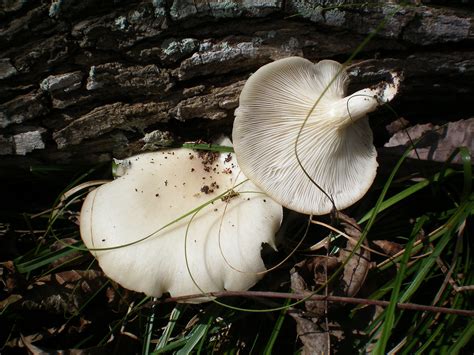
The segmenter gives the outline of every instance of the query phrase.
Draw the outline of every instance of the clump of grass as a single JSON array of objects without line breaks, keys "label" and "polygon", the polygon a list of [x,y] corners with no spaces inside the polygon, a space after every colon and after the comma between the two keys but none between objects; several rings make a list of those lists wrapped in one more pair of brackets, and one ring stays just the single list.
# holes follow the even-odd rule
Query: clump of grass
[{"label": "clump of grass", "polygon": [[[379,239],[379,233],[386,239],[398,242],[402,249],[399,253],[388,257],[375,256],[377,264],[371,271],[367,282],[372,285],[373,292],[365,292],[366,306],[341,306],[350,311],[345,324],[364,335],[353,340],[353,346],[361,351],[411,353],[420,349],[428,351],[443,349],[452,354],[465,346],[472,337],[473,327],[471,318],[460,315],[439,313],[437,307],[465,310],[473,309],[470,296],[473,280],[469,272],[472,268],[472,245],[470,241],[469,218],[474,213],[474,197],[471,189],[472,175],[469,152],[463,147],[454,152],[462,155],[464,164],[456,168],[445,166],[432,176],[394,183],[399,167],[408,163],[403,156],[379,192],[372,208],[365,212],[353,210],[362,217],[358,221],[364,227],[363,234],[369,240]],[[112,282],[104,282],[94,285],[88,280],[90,288],[72,313],[64,310],[59,323],[66,328],[77,326],[78,322],[95,318],[90,316],[99,307],[107,307],[100,332],[93,334],[86,330],[78,334],[75,345],[65,341],[58,330],[37,344],[52,344],[57,338],[57,344],[72,347],[110,348],[123,341],[133,348],[141,348],[143,353],[180,353],[222,351],[234,352],[251,350],[258,352],[283,347],[290,351],[296,351],[300,345],[296,340],[294,325],[286,314],[290,306],[296,307],[294,301],[280,302],[269,293],[267,298],[227,298],[219,304],[185,305],[166,303],[123,290]],[[100,270],[84,248],[79,237],[76,223],[78,209],[86,191],[79,190],[65,200],[58,199],[54,208],[47,213],[27,216],[28,224],[44,231],[36,241],[34,248],[14,260],[17,277],[34,289],[40,279],[48,275],[55,277],[65,272],[77,270]],[[10,333],[3,341],[10,344],[24,332],[24,320],[27,314],[24,301],[32,302],[27,292],[20,299],[2,304],[1,317],[12,326]],[[66,301],[77,299],[83,279],[73,280],[69,294],[57,288],[56,284],[45,284]],[[386,300],[389,304],[371,317],[366,316],[364,328],[354,324],[371,305],[371,301]],[[291,292],[288,281],[276,287],[271,272],[264,281],[273,288],[262,291]],[[297,251],[296,255],[276,272],[281,277],[296,261],[306,257],[302,251]],[[399,309],[399,303],[412,303],[433,306],[422,310]],[[400,228],[386,228],[394,218],[406,226],[400,235]],[[282,309],[278,312],[254,314],[244,310]],[[36,308],[36,312],[51,312],[47,304]],[[405,213],[414,203],[416,207],[408,221]],[[313,230],[309,230],[310,238],[317,238]],[[252,331],[243,330],[249,324]],[[35,331],[41,333],[41,325]],[[334,351],[340,345],[334,343]],[[287,341],[290,332],[292,341]]]}]

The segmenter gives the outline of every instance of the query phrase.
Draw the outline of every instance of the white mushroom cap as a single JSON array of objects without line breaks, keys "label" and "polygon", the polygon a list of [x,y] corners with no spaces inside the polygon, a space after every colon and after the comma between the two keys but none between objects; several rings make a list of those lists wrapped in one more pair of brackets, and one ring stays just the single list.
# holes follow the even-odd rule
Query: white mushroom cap
[{"label": "white mushroom cap", "polygon": [[[282,218],[282,207],[263,194],[250,180],[235,188],[235,192],[243,192],[224,201],[218,199],[201,210],[192,220],[190,215],[158,232],[158,230],[245,180],[232,154],[220,154],[215,161],[203,164],[203,159],[194,151],[186,149],[177,149],[143,154],[129,158],[122,167],[129,166],[121,177],[92,191],[87,197],[82,207],[80,223],[81,235],[84,242],[98,260],[100,266],[109,277],[126,288],[158,297],[167,292],[176,297],[196,293],[229,290],[246,290],[255,284],[262,276],[265,267],[261,257],[262,243],[267,243],[275,249],[274,236],[280,226]],[[119,246],[143,239],[148,235],[152,236],[138,243],[123,247]],[[96,249],[118,247],[106,251]],[[202,302],[210,299],[202,298],[194,301]],[[187,269],[186,257],[192,277]],[[187,236],[185,257],[185,239],[187,230]]]},{"label": "white mushroom cap", "polygon": [[[348,77],[341,64],[331,60],[323,60],[316,64],[300,57],[289,57],[263,66],[248,79],[241,94],[233,129],[233,139],[234,149],[240,166],[245,175],[276,201],[288,208],[302,213],[319,215],[328,213],[334,208],[328,195],[334,200],[336,209],[343,209],[358,201],[367,191],[375,178],[377,166],[376,152],[366,114],[374,110],[383,102],[391,100],[398,90],[399,78],[393,74],[393,84],[383,83],[373,88],[361,90],[345,98]],[[317,102],[302,131],[297,144],[298,156],[309,178],[298,163],[295,152],[295,144],[306,117]]]}]

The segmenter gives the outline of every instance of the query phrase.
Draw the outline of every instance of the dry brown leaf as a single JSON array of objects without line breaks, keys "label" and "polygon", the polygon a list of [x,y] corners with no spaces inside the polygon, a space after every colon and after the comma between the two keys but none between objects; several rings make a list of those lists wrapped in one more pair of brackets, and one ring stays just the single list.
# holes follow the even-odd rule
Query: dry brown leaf
[{"label": "dry brown leaf", "polygon": [[3,285],[4,290],[10,293],[14,292],[15,290],[18,286],[18,275],[15,268],[13,261],[7,261],[0,264],[0,281]]},{"label": "dry brown leaf", "polygon": [[[346,248],[340,250],[338,256],[316,256],[308,258],[296,264],[290,272],[291,287],[294,291],[303,293],[312,292],[323,287],[334,272],[346,262],[342,272],[328,285],[327,294],[352,297],[358,292],[363,285],[370,267],[370,251],[360,247],[350,256],[361,236],[361,230],[354,219],[338,212],[336,216],[345,233],[353,239],[346,240]],[[290,313],[297,323],[297,333],[304,345],[303,354],[329,353],[328,337],[333,341],[340,342],[343,338],[343,333],[335,323],[330,326],[326,322],[323,317],[328,309],[335,308],[339,304],[329,304],[325,301],[317,301],[309,300],[304,302],[306,312],[294,308]]]},{"label": "dry brown leaf", "polygon": [[371,243],[375,244],[378,247],[386,254],[390,256],[392,256],[403,250],[404,247],[401,244],[394,242],[386,240],[375,240]]},{"label": "dry brown leaf", "polygon": [[[357,251],[350,257],[351,253],[355,248],[358,240],[360,239],[361,233],[361,229],[357,224],[355,220],[338,211],[337,216],[345,232],[355,240],[348,240],[346,249],[340,251],[338,259],[342,263],[348,258],[350,258],[344,267],[343,282],[340,284],[342,293],[335,292],[336,295],[343,296],[347,296],[351,297],[357,294],[364,283],[371,265],[370,262],[370,252],[366,249],[359,247]],[[362,243],[367,246],[368,246],[367,240]]]},{"label": "dry brown leaf", "polygon": [[28,291],[25,293],[24,298],[21,302],[22,307],[31,310],[44,310],[49,312],[58,313],[66,312],[71,314],[78,310],[100,288],[107,279],[101,271],[91,270],[72,270],[44,276],[36,280],[33,284],[28,287]]},{"label": "dry brown leaf", "polygon": [[16,347],[20,348],[24,348],[27,344],[30,344],[34,342],[42,340],[44,338],[42,334],[38,333],[37,333],[25,336],[21,334],[20,337],[15,338],[11,339],[7,342],[5,344],[6,347],[14,348]]},{"label": "dry brown leaf", "polygon": [[392,135],[400,131],[409,126],[410,122],[405,119],[406,118],[400,117],[393,121],[385,127],[388,133]]},{"label": "dry brown leaf", "polygon": [[[75,251],[73,252],[68,254],[54,261],[50,264],[48,265],[49,269],[53,269],[62,265],[65,263],[70,261],[83,255],[85,255],[80,251]],[[68,246],[78,242],[78,240],[74,238],[65,238],[58,241],[57,241],[51,245],[50,249],[53,251],[57,251],[68,247]]]},{"label": "dry brown leaf", "polygon": [[46,352],[32,344],[33,341],[36,341],[41,339],[36,339],[30,338],[33,336],[25,336],[21,335],[21,340],[24,346],[28,351],[28,354],[35,355],[45,355],[49,353],[47,352]]},{"label": "dry brown leaf", "polygon": [[70,326],[68,330],[68,334],[75,333],[82,333],[91,323],[92,322],[88,320],[81,316],[79,319],[79,323],[76,327],[76,325]]},{"label": "dry brown leaf", "polygon": [[75,349],[55,350],[43,348],[32,344],[35,341],[40,339],[32,339],[31,336],[25,337],[21,335],[21,339],[15,347],[25,347],[30,355],[66,354],[71,355],[100,355],[109,353],[120,354],[135,353],[137,345],[137,341],[122,334],[120,334],[114,342],[105,345],[92,347],[84,349]]},{"label": "dry brown leaf", "polygon": [[[474,117],[466,120],[461,120],[454,122],[450,122],[446,125],[441,127],[430,123],[416,125],[405,129],[394,134],[384,146],[388,148],[392,148],[400,147],[403,149],[411,145],[411,141],[415,141],[423,137],[417,144],[416,154],[413,150],[409,156],[412,158],[419,158],[422,160],[428,160],[440,162],[445,162],[453,151],[458,147],[466,145],[472,154],[474,151]],[[462,163],[458,155],[453,162],[458,163]]]},{"label": "dry brown leaf", "polygon": [[325,329],[321,328],[320,323],[311,319],[306,318],[301,310],[293,310],[289,312],[289,313],[296,322],[297,326],[297,333],[299,338],[303,344],[302,355],[323,354],[329,354],[328,343],[328,333]]},{"label": "dry brown leaf", "polygon": [[22,296],[18,294],[12,294],[14,295],[9,295],[7,298],[0,301],[0,311],[2,311],[7,307],[23,298],[22,297]]},{"label": "dry brown leaf", "polygon": [[[341,265],[335,256],[328,257],[322,256],[316,256],[305,260],[295,265],[295,266],[291,271],[290,277],[292,289],[296,292],[311,292],[323,286],[326,282],[326,274],[330,275]],[[324,315],[326,307],[326,302],[322,301],[315,301],[309,300],[305,302],[305,309],[315,317]]]}]

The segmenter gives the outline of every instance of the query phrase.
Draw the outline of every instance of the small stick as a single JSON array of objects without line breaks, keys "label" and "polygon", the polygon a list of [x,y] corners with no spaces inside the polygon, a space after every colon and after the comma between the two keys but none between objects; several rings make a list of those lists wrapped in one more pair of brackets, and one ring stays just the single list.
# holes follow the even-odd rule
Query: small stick
[{"label": "small stick", "polygon": [[[220,292],[214,292],[203,294],[196,294],[185,296],[175,297],[171,297],[156,301],[159,303],[169,303],[186,301],[194,298],[211,297],[243,297],[252,298],[256,297],[275,298],[300,300],[304,299],[311,300],[368,305],[375,305],[383,307],[387,307],[390,302],[381,300],[375,300],[351,297],[315,295],[308,293],[287,293],[277,292],[255,291],[222,291]],[[461,309],[457,309],[409,303],[397,303],[397,308],[402,309],[418,311],[424,311],[436,313],[452,314],[470,317],[474,317],[474,311]]]}]

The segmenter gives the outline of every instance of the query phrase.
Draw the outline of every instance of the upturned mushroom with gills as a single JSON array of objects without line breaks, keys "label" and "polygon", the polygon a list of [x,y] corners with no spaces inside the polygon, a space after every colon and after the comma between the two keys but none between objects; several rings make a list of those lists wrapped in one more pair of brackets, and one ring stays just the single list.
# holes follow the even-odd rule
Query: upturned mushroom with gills
[{"label": "upturned mushroom with gills", "polygon": [[376,150],[373,144],[373,135],[366,115],[381,105],[393,99],[399,88],[401,77],[396,73],[391,73],[391,80],[346,96],[348,76],[341,63],[330,60],[323,60],[315,64],[305,58],[289,57],[265,65],[257,70],[247,81],[241,93],[233,128],[233,143],[238,162],[244,174],[267,194],[285,207],[301,213],[317,215],[327,214],[334,208],[343,209],[357,202],[367,191],[375,178],[377,169]]},{"label": "upturned mushroom with gills", "polygon": [[[138,155],[122,161],[118,170],[121,176],[89,193],[83,205],[80,220],[81,238],[97,260],[104,273],[123,287],[157,297],[167,293],[174,297],[226,290],[242,291],[251,287],[261,278],[266,269],[261,256],[262,245],[267,244],[275,249],[275,235],[282,221],[282,207],[264,194],[242,174],[233,154],[196,151],[188,149],[172,149]],[[210,297],[202,297],[189,302],[209,301]]]}]

